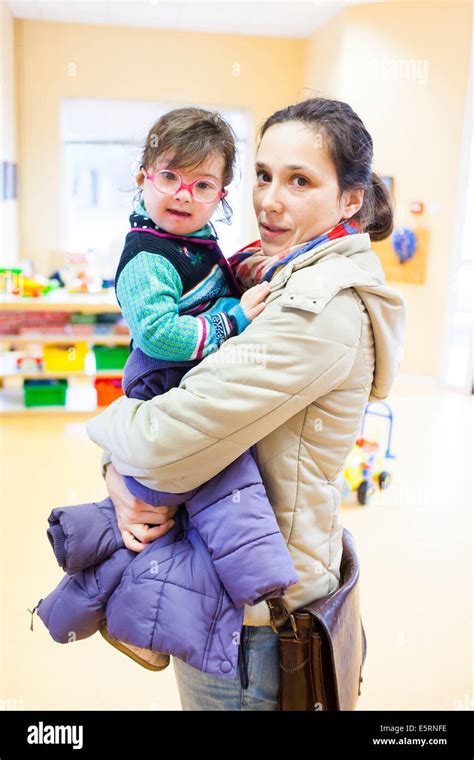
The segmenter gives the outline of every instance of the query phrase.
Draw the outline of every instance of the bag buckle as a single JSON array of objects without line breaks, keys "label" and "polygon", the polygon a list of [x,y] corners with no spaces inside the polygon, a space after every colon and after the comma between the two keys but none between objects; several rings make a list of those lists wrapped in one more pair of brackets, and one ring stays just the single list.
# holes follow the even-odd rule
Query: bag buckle
[{"label": "bag buckle", "polygon": [[[265,599],[270,610],[270,623],[273,630],[279,636],[283,631],[284,626],[289,622],[296,638],[298,639],[296,622],[292,613],[289,613],[283,604],[280,599]],[[277,626],[276,619],[278,616],[281,622],[280,627]]]}]

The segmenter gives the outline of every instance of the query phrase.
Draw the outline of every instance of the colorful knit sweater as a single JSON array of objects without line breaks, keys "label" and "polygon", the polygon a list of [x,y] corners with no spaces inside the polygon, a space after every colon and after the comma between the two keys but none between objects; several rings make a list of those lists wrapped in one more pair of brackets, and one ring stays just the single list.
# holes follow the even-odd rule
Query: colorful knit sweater
[{"label": "colorful knit sweater", "polygon": [[151,358],[173,361],[183,361],[199,359],[214,351],[232,335],[240,334],[250,322],[239,303],[242,290],[218,246],[209,224],[189,235],[177,236],[168,233],[156,226],[149,216],[141,200],[130,217],[131,229],[127,236],[115,279],[116,296],[131,333],[134,348],[138,347]]}]

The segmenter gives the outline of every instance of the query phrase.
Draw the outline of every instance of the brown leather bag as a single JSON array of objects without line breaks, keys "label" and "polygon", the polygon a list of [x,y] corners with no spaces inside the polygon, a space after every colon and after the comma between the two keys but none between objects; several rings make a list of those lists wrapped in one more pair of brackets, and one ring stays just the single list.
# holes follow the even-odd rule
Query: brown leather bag
[{"label": "brown leather bag", "polygon": [[352,535],[344,528],[342,538],[343,550],[340,568],[340,585],[331,595],[320,598],[290,614],[286,609],[281,598],[268,598],[272,626],[280,640],[280,676],[279,709],[283,711],[354,710],[358,699],[367,646],[366,637],[360,614],[359,603],[359,565]]}]

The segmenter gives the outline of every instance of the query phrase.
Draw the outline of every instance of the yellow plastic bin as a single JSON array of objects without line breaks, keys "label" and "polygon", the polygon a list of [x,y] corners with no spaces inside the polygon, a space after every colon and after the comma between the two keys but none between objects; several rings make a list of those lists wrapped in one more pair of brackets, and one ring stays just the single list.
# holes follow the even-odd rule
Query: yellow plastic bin
[{"label": "yellow plastic bin", "polygon": [[63,372],[72,371],[83,371],[85,367],[85,357],[89,350],[88,342],[76,342],[68,344],[45,344],[43,350],[43,359],[44,369],[48,371],[59,371]]}]

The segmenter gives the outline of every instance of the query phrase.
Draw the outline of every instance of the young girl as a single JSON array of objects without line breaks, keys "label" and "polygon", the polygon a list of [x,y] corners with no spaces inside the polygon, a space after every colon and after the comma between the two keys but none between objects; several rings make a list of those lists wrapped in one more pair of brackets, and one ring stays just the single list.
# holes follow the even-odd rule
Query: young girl
[{"label": "young girl", "polygon": [[251,288],[240,298],[242,290],[217,245],[210,219],[221,200],[228,220],[230,215],[225,186],[231,182],[235,157],[235,145],[231,128],[219,114],[195,108],[182,108],[167,113],[156,122],[149,132],[136,181],[142,192],[130,220],[131,226],[117,271],[115,283],[117,297],[133,337],[133,345],[152,358],[174,361],[198,360],[215,350],[226,339],[241,332],[263,309],[269,286]]},{"label": "young girl", "polygon": [[[226,121],[217,113],[193,107],[174,109],[160,118],[149,130],[136,179],[140,194],[130,219],[131,229],[127,236],[115,279],[116,296],[132,336],[131,347],[133,351],[124,369],[122,385],[127,396],[146,400],[179,383],[182,375],[231,336],[240,334],[265,307],[264,301],[271,288],[266,282],[250,288],[245,293],[218,246],[210,220],[220,201],[226,217],[230,221],[231,209],[225,199],[228,193],[225,188],[232,180],[236,151],[233,133]],[[133,478],[125,478],[130,490],[141,495],[143,491]],[[136,551],[144,548],[131,536]]]},{"label": "young girl", "polygon": [[[140,190],[115,279],[116,296],[131,332],[133,349],[124,369],[122,385],[126,396],[147,400],[178,385],[183,375],[229,338],[240,333],[263,311],[270,286],[266,281],[244,292],[218,246],[209,220],[221,200],[228,219],[230,208],[225,200],[235,161],[235,142],[230,127],[219,114],[196,108],[181,108],[165,114],[150,128],[136,180]],[[251,453],[247,452],[200,488],[187,493],[167,494],[147,488],[133,477],[123,476],[130,492],[152,506],[187,506],[174,516],[187,534],[187,517],[206,545],[227,593],[227,606],[218,605],[220,619],[234,615],[231,602],[243,617],[243,605],[281,594],[299,580]],[[108,499],[90,512],[90,504],[56,509],[50,514],[48,535],[60,565],[78,582],[62,583],[36,609],[55,640],[66,641],[66,631],[76,631],[76,638],[84,638],[99,628],[108,641],[140,663],[158,670],[168,666],[170,655],[138,645],[143,640],[152,641],[159,625],[173,627],[173,608],[143,633],[160,585],[152,579],[144,606],[130,615],[131,603],[109,605],[105,627],[105,606],[120,580],[120,573],[136,555],[117,558],[115,568],[105,567],[117,548],[117,525],[113,537],[108,524],[115,516]],[[100,597],[90,598],[87,573],[98,564]],[[227,534],[216,539],[214,524],[217,515],[229,526]],[[128,546],[138,552],[154,548],[143,544],[127,532]],[[97,527],[99,548],[92,542],[99,506],[105,518]],[[193,557],[193,576],[199,563],[208,563],[207,554]],[[163,527],[149,528],[147,540],[163,535]],[[230,663],[234,661],[235,648],[230,640],[225,642]],[[241,489],[243,496],[239,510],[235,510],[233,494]],[[129,618],[133,618],[132,628],[127,628],[121,612],[127,605]],[[81,526],[88,524],[88,537],[81,539]],[[235,557],[239,557],[242,572],[236,574]],[[128,578],[122,578],[120,593],[127,589]],[[165,580],[173,582],[172,569]],[[131,599],[139,599],[132,587]],[[193,664],[192,648],[187,661]],[[225,474],[225,488],[219,479]],[[239,631],[241,619],[233,627]]]}]

